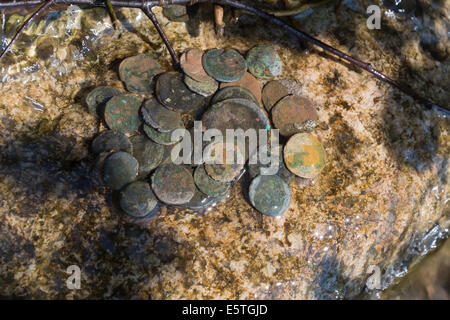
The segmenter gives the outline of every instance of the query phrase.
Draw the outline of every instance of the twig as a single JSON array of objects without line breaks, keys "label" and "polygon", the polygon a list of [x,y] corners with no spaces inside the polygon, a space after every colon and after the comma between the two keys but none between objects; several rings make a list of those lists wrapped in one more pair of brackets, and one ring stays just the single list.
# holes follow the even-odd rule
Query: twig
[{"label": "twig", "polygon": [[114,29],[117,29],[119,22],[113,7],[110,0],[104,0],[108,10],[109,14],[110,14]]},{"label": "twig", "polygon": [[41,13],[47,9],[54,1],[55,0],[47,0],[45,3],[41,4],[37,10],[25,21],[16,33],[0,56],[0,61],[9,50],[20,35],[34,18],[35,18]]}]

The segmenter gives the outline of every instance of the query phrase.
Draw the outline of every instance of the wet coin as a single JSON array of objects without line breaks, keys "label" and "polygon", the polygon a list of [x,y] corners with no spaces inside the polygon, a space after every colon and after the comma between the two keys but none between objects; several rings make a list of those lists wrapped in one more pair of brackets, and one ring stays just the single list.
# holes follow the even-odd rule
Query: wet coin
[{"label": "wet coin", "polygon": [[220,88],[224,88],[230,86],[237,86],[242,87],[248,90],[253,94],[256,99],[258,104],[261,104],[261,85],[258,79],[257,79],[252,75],[250,73],[246,72],[244,76],[239,80],[234,82],[226,83],[221,83]]},{"label": "wet coin", "polygon": [[86,98],[86,103],[88,107],[90,113],[99,117],[103,117],[104,109],[107,102],[114,96],[121,94],[120,90],[113,87],[107,86],[100,86],[90,91]]},{"label": "wet coin", "polygon": [[119,67],[119,75],[121,80],[125,83],[127,90],[132,92],[143,93],[151,93],[153,89],[152,84],[153,78],[159,73],[163,72],[159,63],[154,59],[146,55],[138,55],[131,57],[127,58],[122,61]]},{"label": "wet coin", "polygon": [[233,143],[219,142],[213,142],[205,148],[204,152],[205,160],[204,168],[205,168],[207,174],[214,180],[222,182],[232,182],[238,178],[239,178],[243,171],[245,161],[243,152],[241,152],[237,144]]},{"label": "wet coin", "polygon": [[273,81],[268,82],[264,87],[262,91],[262,101],[265,108],[269,113],[270,111],[276,103],[289,94],[288,88],[285,87],[281,82],[277,80],[273,80]]},{"label": "wet coin", "polygon": [[120,206],[125,212],[133,217],[139,218],[144,217],[151,213],[155,209],[157,205],[157,199],[155,196],[148,183],[141,181],[136,181],[126,186],[120,193]]},{"label": "wet coin", "polygon": [[295,96],[288,96],[282,99],[272,108],[272,119],[275,127],[279,129],[281,135],[286,136],[290,136],[296,133],[306,131],[312,131],[316,125],[318,118],[317,112],[312,101],[303,97]]},{"label": "wet coin", "polygon": [[[148,137],[155,142],[159,144],[168,146],[171,145],[175,144],[181,140],[183,136],[179,136],[178,139],[172,139],[172,133],[175,131],[165,132],[160,132],[150,126],[144,125],[143,130]],[[185,127],[181,127],[178,129],[182,129]]]},{"label": "wet coin", "polygon": [[219,196],[225,193],[230,189],[230,185],[213,179],[208,175],[203,165],[196,167],[194,174],[194,181],[199,190],[206,194],[210,196]]},{"label": "wet coin", "polygon": [[[248,171],[251,178],[254,178],[259,175],[271,175],[275,174],[281,177],[286,183],[290,183],[290,182],[294,176],[287,168],[284,162],[283,150],[283,146],[278,146],[278,147],[271,149],[264,154],[268,159],[264,159],[264,165],[259,152],[255,152],[249,159],[248,166]],[[277,158],[276,156],[272,157],[271,154],[277,154],[278,152]]]},{"label": "wet coin", "polygon": [[182,205],[182,207],[187,208],[193,210],[197,210],[199,214],[204,214],[207,210],[208,209],[214,206],[219,202],[226,197],[228,193],[225,193],[219,196],[215,197],[210,196],[201,192],[197,187],[194,195],[190,201]]},{"label": "wet coin", "polygon": [[159,101],[165,106],[171,110],[179,112],[189,112],[200,108],[204,105],[206,101],[204,97],[191,91],[186,85],[183,80],[184,76],[182,73],[176,72],[166,72],[159,76],[156,83],[156,93]]},{"label": "wet coin", "polygon": [[218,82],[212,78],[209,80],[201,82],[197,81],[190,77],[186,75],[184,77],[184,81],[187,87],[192,91],[205,97],[208,97],[214,94],[217,90],[219,86]]},{"label": "wet coin", "polygon": [[148,174],[159,165],[161,164],[164,155],[165,149],[163,145],[154,142],[147,137],[143,135],[137,135],[130,138],[133,148],[133,155],[139,163],[139,176],[144,176]]},{"label": "wet coin", "polygon": [[326,159],[326,153],[320,141],[314,136],[309,133],[298,133],[291,137],[284,148],[284,157],[287,168],[296,175],[303,178],[313,178],[318,175],[325,165]]},{"label": "wet coin", "polygon": [[127,136],[119,132],[116,132],[112,130],[105,130],[98,135],[93,141],[91,146],[94,154],[98,154],[104,152],[112,152],[123,151],[128,153],[132,153],[132,144]]},{"label": "wet coin", "polygon": [[170,110],[165,107],[155,98],[150,99],[145,101],[141,108],[141,114],[144,121],[147,125],[151,126],[161,132],[169,132],[183,126],[183,124],[180,113]]},{"label": "wet coin", "polygon": [[94,182],[98,184],[99,185],[103,185],[103,171],[104,163],[106,159],[111,153],[109,152],[102,152],[97,155],[97,156],[94,161],[94,164],[91,170],[91,176]]},{"label": "wet coin", "polygon": [[129,154],[125,152],[115,152],[108,157],[105,161],[103,171],[103,177],[105,184],[109,187],[114,190],[119,190],[127,184],[135,180],[137,176],[138,172],[138,161],[133,157]]},{"label": "wet coin", "polygon": [[291,198],[291,194],[290,189],[286,182],[276,175],[258,175],[251,183],[249,189],[249,196],[251,204],[260,212],[265,215],[272,216],[276,216],[281,214],[287,210],[289,206]]},{"label": "wet coin", "polygon": [[181,55],[180,59],[180,63],[181,67],[186,75],[195,80],[199,82],[203,82],[208,81],[212,79],[206,72],[203,67],[202,62],[203,51],[194,47],[193,49],[190,49]]},{"label": "wet coin", "polygon": [[243,77],[247,69],[246,61],[245,60],[240,53],[233,49],[211,49],[204,53],[202,59],[202,63],[204,68],[208,75],[221,82],[230,82],[237,81]]},{"label": "wet coin", "polygon": [[229,86],[221,89],[214,95],[211,101],[212,105],[222,101],[234,98],[240,98],[252,101],[256,103],[258,103],[258,101],[254,95],[247,89],[239,86]]},{"label": "wet coin", "polygon": [[158,198],[165,203],[172,205],[180,205],[186,203],[191,200],[194,195],[196,188],[193,177],[190,171],[181,165],[169,164],[158,167],[152,176],[152,188]]},{"label": "wet coin", "polygon": [[247,57],[247,62],[249,70],[255,77],[268,80],[281,74],[282,68],[282,62],[280,57],[277,52],[273,47],[266,45],[258,45],[249,50]]},{"label": "wet coin", "polygon": [[112,130],[127,134],[136,132],[141,124],[141,120],[139,115],[139,111],[141,103],[137,98],[133,96],[128,94],[121,95],[115,96],[108,101],[105,108],[105,121],[109,128]]}]

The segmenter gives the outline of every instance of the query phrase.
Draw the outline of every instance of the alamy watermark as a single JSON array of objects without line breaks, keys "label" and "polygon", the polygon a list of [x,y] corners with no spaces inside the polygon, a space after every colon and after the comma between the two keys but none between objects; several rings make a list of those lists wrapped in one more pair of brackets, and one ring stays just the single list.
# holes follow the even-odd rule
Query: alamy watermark
[{"label": "alamy watermark", "polygon": [[81,271],[79,266],[75,265],[71,265],[66,269],[66,273],[70,274],[66,281],[66,285],[68,289],[73,290],[77,290],[81,288]]},{"label": "alamy watermark", "polygon": [[375,5],[371,5],[367,8],[366,12],[369,16],[366,22],[367,27],[371,30],[377,29],[381,29],[381,10],[379,6]]}]

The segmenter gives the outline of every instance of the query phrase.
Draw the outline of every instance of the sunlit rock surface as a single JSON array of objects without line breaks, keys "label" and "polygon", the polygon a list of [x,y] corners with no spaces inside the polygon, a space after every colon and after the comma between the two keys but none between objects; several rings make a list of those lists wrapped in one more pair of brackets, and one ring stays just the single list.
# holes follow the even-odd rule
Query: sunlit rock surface
[{"label": "sunlit rock surface", "polygon": [[[448,158],[450,147],[448,118],[423,108],[395,89],[307,44],[253,16],[243,15],[233,22],[228,20],[223,38],[215,37],[211,5],[191,10],[191,22],[170,22],[163,17],[159,8],[155,10],[178,54],[190,47],[207,48],[232,46],[244,53],[255,44],[266,43],[275,46],[283,59],[284,69],[280,77],[297,81],[302,94],[317,103],[320,123],[315,132],[324,145],[329,160],[321,175],[313,181],[295,180],[292,184],[293,196],[289,210],[281,218],[264,217],[253,209],[242,195],[247,183],[236,185],[229,199],[200,216],[190,211],[169,211],[148,225],[133,225],[124,220],[114,195],[100,185],[90,171],[93,161],[89,148],[91,140],[103,128],[98,120],[88,113],[83,98],[93,87],[107,84],[123,89],[117,74],[118,64],[123,58],[140,53],[152,54],[165,68],[170,68],[170,58],[155,29],[140,11],[123,9],[117,12],[124,29],[115,31],[105,10],[100,8],[81,10],[77,7],[61,8],[31,26],[1,63],[0,122],[0,297],[57,298],[130,298],[173,299],[183,298],[278,299],[331,299],[378,296],[379,289],[385,289],[399,276],[404,275],[416,260],[448,236],[449,218]],[[336,14],[332,4],[299,16],[293,21],[297,27],[340,49],[371,63],[377,68],[443,105],[449,105],[449,87],[448,2],[418,1],[417,7],[400,14],[387,4],[383,9],[381,30],[368,30],[364,14],[368,1],[346,1]],[[66,269],[71,265],[78,265],[82,270],[81,290],[68,290]],[[3,44],[9,39],[21,18],[18,10],[3,23]],[[257,4],[266,9],[283,8],[282,1],[261,1]],[[366,285],[376,267],[381,271],[379,280]]]}]

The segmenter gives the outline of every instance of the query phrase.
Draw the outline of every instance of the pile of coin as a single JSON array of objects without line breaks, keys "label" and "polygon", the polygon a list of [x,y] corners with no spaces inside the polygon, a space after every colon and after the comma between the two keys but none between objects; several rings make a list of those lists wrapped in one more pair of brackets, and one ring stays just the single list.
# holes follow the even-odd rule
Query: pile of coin
[{"label": "pile of coin", "polygon": [[[290,204],[291,194],[289,184],[294,175],[304,178],[314,178],[325,165],[325,151],[317,138],[310,134],[316,125],[318,116],[313,103],[304,97],[292,95],[282,81],[272,80],[282,73],[282,61],[276,50],[271,46],[259,45],[248,51],[246,59],[235,49],[186,50],[179,60],[182,72],[164,71],[156,60],[144,54],[124,59],[119,66],[119,75],[129,93],[107,86],[97,87],[88,94],[86,101],[89,111],[101,118],[109,129],[100,133],[92,142],[92,151],[96,157],[94,168],[96,176],[108,187],[119,192],[120,206],[127,215],[136,219],[155,217],[161,205],[199,209],[207,208],[224,199],[229,193],[231,187],[247,170],[251,181],[249,188],[249,198],[253,207],[265,215],[276,216],[286,211]],[[270,149],[269,153],[278,155],[279,162],[274,174],[266,174],[264,170],[269,165],[258,162],[245,165],[242,161],[180,164],[172,158],[174,149],[182,143],[183,136],[179,135],[174,139],[174,130],[183,129],[193,130],[185,115],[191,115],[202,122],[202,131],[214,129],[225,134],[226,129],[243,129],[270,130],[274,126],[287,141],[286,145]],[[258,150],[241,150],[232,143],[213,140],[200,146],[211,155],[225,155],[227,150],[232,150],[246,160]]]}]

